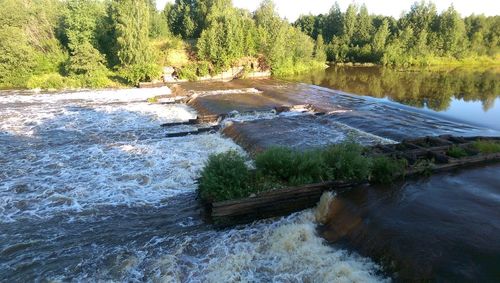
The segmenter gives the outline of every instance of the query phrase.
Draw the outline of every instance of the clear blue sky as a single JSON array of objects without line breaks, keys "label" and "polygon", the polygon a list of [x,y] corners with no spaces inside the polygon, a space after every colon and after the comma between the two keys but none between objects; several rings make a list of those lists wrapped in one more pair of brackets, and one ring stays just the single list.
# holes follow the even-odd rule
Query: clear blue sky
[{"label": "clear blue sky", "polygon": [[[293,21],[300,15],[311,13],[313,14],[326,13],[335,2],[335,0],[274,0],[281,16]],[[500,15],[500,0],[436,0],[431,2],[436,4],[439,13],[452,4],[464,17],[471,14]],[[337,0],[342,10],[345,10],[348,5],[353,2],[359,4],[365,3],[370,13],[374,14],[389,15],[398,18],[402,11],[408,10],[416,0],[367,0],[363,1],[341,0]],[[257,8],[261,1],[259,0],[232,0],[235,6],[247,9],[253,11]],[[174,0],[157,0],[158,7],[162,9],[167,2],[174,2]]]}]

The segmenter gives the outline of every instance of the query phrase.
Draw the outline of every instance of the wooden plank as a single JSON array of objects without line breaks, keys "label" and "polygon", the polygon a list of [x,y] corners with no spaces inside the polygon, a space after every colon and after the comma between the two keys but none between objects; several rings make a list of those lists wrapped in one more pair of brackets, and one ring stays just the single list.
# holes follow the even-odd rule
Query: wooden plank
[{"label": "wooden plank", "polygon": [[190,131],[178,132],[172,133],[168,133],[164,136],[168,137],[166,138],[182,137],[190,135],[196,135],[208,132],[213,131],[219,130],[220,126],[219,125],[215,125],[215,126],[206,127],[202,128],[199,128],[195,130]]},{"label": "wooden plank", "polygon": [[233,200],[213,203],[211,216],[217,218],[230,216],[232,217],[244,215],[254,215],[256,216],[265,212],[273,212],[274,216],[281,215],[283,206],[289,206],[293,208],[292,210],[301,210],[316,204],[323,192],[333,190],[339,190],[351,187],[360,184],[358,183],[323,182],[323,183],[312,184],[303,186],[277,190],[261,193],[256,196],[237,200]]},{"label": "wooden plank", "polygon": [[188,121],[176,122],[166,123],[160,125],[163,127],[167,127],[183,125],[192,125],[197,124],[198,120],[196,118],[194,119],[189,119]]}]

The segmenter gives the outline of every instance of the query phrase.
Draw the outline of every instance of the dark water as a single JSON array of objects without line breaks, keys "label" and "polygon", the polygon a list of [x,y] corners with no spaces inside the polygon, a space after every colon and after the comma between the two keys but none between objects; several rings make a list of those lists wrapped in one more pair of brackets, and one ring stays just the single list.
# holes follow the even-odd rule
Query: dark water
[{"label": "dark water", "polygon": [[289,78],[289,80],[312,84],[359,95],[364,95],[384,99],[441,114],[448,117],[495,129],[500,130],[500,67],[478,68],[463,68],[417,69],[410,71],[405,71],[379,67],[331,67],[325,70],[316,71]]},{"label": "dark water", "polygon": [[391,187],[367,187],[357,188],[337,196],[331,205],[329,219],[322,229],[322,235],[332,243],[344,242],[356,247],[361,252],[377,258],[397,272],[397,278],[402,281],[473,282],[497,282],[500,277],[500,176],[500,165],[485,166],[438,174],[429,178],[408,181]]}]

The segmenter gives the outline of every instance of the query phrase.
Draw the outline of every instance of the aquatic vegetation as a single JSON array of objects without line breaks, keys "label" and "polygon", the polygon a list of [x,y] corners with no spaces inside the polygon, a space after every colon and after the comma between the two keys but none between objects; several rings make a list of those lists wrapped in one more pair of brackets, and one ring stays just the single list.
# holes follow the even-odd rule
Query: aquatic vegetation
[{"label": "aquatic vegetation", "polygon": [[414,172],[418,173],[419,175],[428,177],[429,176],[432,174],[432,170],[434,166],[435,163],[433,159],[431,160],[423,159],[419,159],[413,166]]},{"label": "aquatic vegetation", "polygon": [[288,148],[280,147],[274,147],[256,156],[255,163],[257,171],[263,176],[285,183],[292,185],[299,185],[321,181],[324,174],[325,165],[319,151],[314,151],[298,152]]},{"label": "aquatic vegetation", "polygon": [[156,97],[151,97],[147,99],[148,104],[149,103],[152,103],[153,104],[158,102],[158,97],[154,96]]},{"label": "aquatic vegetation", "polygon": [[245,163],[245,158],[235,151],[228,151],[228,152],[212,155],[209,158],[201,174],[199,181],[199,193],[202,199],[207,200],[212,200],[217,201],[229,199],[234,199],[248,196],[252,189],[250,185],[250,172]]},{"label": "aquatic vegetation", "polygon": [[347,181],[358,181],[365,180],[368,178],[370,171],[370,159],[363,155],[364,148],[360,145],[351,141],[347,141],[347,142],[330,146],[325,149],[323,154],[328,170],[327,174],[329,179]]},{"label": "aquatic vegetation", "polygon": [[372,159],[371,165],[371,169],[370,182],[375,183],[384,184],[388,184],[394,182],[398,178],[404,176],[406,169],[408,165],[407,161],[403,159],[397,159],[386,157],[376,157]]},{"label": "aquatic vegetation", "polygon": [[454,145],[448,149],[447,154],[449,156],[455,158],[460,158],[468,156],[468,154],[465,149],[462,148],[458,146]]},{"label": "aquatic vegetation", "polygon": [[482,153],[487,153],[485,154],[492,153],[500,153],[500,142],[479,140],[473,143],[473,146]]},{"label": "aquatic vegetation", "polygon": [[364,155],[365,150],[361,145],[350,141],[339,144],[332,145],[323,149],[317,149],[305,151],[298,151],[283,147],[273,147],[255,156],[255,171],[245,166],[245,158],[233,151],[211,156],[202,172],[199,182],[199,190],[201,198],[208,201],[219,201],[246,197],[257,192],[315,183],[330,180],[353,182],[359,182],[366,181],[370,178],[380,183],[390,183],[397,177],[404,175],[407,161],[387,159],[378,159],[372,167],[372,158]]}]

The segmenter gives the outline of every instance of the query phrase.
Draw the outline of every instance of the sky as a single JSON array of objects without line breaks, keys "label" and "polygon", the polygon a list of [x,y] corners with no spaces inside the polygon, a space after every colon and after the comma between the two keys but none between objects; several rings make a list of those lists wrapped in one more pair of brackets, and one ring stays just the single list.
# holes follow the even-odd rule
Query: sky
[{"label": "sky", "polygon": [[[290,21],[294,21],[302,14],[314,14],[327,13],[330,8],[335,2],[335,0],[275,0],[279,14]],[[453,4],[455,8],[463,16],[467,16],[471,14],[500,15],[500,0],[435,0],[431,2],[436,4],[438,12],[444,10]],[[343,0],[337,0],[343,12],[351,2],[359,4],[365,3],[370,14],[374,14],[392,16],[398,19],[403,11],[407,11],[416,0],[367,0],[363,1]],[[233,0],[233,4],[237,7],[244,8],[254,12],[262,0]],[[157,4],[160,10],[165,6],[166,2],[174,2],[174,0],[157,0]]]}]

